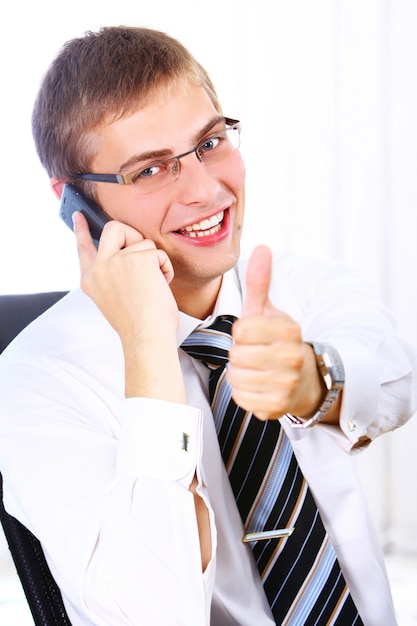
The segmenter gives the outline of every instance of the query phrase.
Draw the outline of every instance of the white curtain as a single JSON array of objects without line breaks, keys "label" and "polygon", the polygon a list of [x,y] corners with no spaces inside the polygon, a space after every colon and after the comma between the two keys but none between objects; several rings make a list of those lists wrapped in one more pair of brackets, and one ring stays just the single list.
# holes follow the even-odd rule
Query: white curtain
[{"label": "white curtain", "polygon": [[[72,236],[57,217],[58,207],[35,155],[30,134],[30,111],[41,75],[63,41],[103,25],[140,24],[165,30],[182,40],[210,71],[227,115],[240,118],[243,124],[242,149],[247,165],[247,220],[244,246],[248,249],[261,242],[278,249],[315,256],[339,258],[367,276],[397,317],[400,333],[416,347],[417,289],[414,282],[417,188],[417,1],[413,0],[256,0],[214,0],[204,4],[191,0],[161,0],[157,3],[119,2],[73,0],[70,10],[57,10],[52,0],[40,0],[35,3],[9,5],[4,9],[1,48],[2,80],[2,190],[0,242],[0,293],[69,288],[77,283],[77,263]],[[381,536],[387,548],[417,553],[417,504],[407,488],[417,473],[417,456],[414,452],[417,424],[415,420],[402,429],[379,440],[359,461],[359,466]]]},{"label": "white curtain", "polygon": [[[286,250],[341,259],[368,277],[396,316],[400,333],[416,347],[417,294],[415,249],[417,217],[417,5],[413,0],[338,2],[276,2],[274,17],[263,18],[258,3],[247,3],[240,17],[244,57],[236,55],[245,124],[244,147],[248,169],[248,243],[265,240]],[[413,420],[404,428],[382,439],[357,460],[385,549],[417,553],[417,504],[408,487],[417,473],[415,449],[417,421]]]}]

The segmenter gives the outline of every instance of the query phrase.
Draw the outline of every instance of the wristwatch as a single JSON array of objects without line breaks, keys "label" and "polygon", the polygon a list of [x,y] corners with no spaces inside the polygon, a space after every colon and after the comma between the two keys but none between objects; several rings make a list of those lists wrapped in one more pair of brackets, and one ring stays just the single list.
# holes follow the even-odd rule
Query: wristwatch
[{"label": "wristwatch", "polygon": [[326,390],[324,398],[317,412],[310,418],[302,418],[286,413],[286,417],[292,427],[305,428],[312,426],[320,422],[326,415],[335,403],[344,387],[345,375],[343,364],[341,359],[336,349],[328,343],[308,342],[312,347],[315,355],[318,372],[322,379]]}]

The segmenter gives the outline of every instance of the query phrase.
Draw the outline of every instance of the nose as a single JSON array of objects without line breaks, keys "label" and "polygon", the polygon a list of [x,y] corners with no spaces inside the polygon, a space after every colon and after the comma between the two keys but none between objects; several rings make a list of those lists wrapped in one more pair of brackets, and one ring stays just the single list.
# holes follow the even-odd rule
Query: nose
[{"label": "nose", "polygon": [[176,199],[184,204],[206,204],[212,201],[220,187],[220,183],[216,174],[216,169],[212,166],[208,167],[201,162],[195,152],[182,157],[179,162],[180,173],[175,185]]}]

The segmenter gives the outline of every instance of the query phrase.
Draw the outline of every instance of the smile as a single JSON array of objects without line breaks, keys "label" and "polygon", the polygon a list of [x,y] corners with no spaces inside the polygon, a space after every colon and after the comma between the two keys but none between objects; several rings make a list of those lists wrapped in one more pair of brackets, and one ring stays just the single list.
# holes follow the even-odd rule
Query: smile
[{"label": "smile", "polygon": [[210,217],[202,220],[201,222],[195,223],[177,231],[183,235],[193,238],[198,238],[205,237],[216,234],[217,232],[221,230],[223,218],[224,218],[224,211],[222,211],[217,214]]}]

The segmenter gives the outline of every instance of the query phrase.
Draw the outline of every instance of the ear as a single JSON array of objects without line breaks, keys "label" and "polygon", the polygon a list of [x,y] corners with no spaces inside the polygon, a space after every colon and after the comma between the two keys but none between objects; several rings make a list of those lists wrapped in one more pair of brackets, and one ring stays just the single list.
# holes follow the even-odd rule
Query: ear
[{"label": "ear", "polygon": [[53,177],[50,180],[50,184],[53,191],[57,198],[60,199],[62,194],[64,184],[69,181],[67,181]]}]

